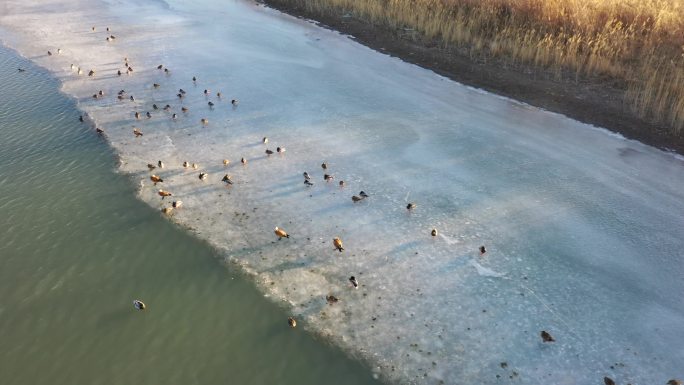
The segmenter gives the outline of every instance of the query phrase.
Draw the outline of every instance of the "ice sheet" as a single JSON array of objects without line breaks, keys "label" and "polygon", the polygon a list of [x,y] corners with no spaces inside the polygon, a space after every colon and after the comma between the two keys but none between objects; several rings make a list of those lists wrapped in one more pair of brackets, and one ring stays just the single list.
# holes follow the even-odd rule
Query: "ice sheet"
[{"label": "ice sheet", "polygon": [[[121,170],[140,182],[139,198],[160,209],[171,202],[156,195],[160,186],[184,203],[170,218],[225,251],[227,262],[242,265],[268,295],[289,305],[302,326],[328,338],[375,365],[379,374],[396,383],[445,384],[551,383],[558,384],[598,384],[605,375],[621,383],[661,383],[684,374],[684,290],[682,252],[684,244],[684,162],[671,155],[557,115],[455,83],[426,70],[370,50],[337,33],[251,3],[214,1],[136,2],[132,0],[6,0],[0,7],[0,35],[3,41],[54,72],[98,127],[102,127],[121,157]],[[163,160],[166,168],[154,170],[165,181],[153,187],[146,164]],[[539,331],[549,330],[557,342],[543,344]],[[284,228],[292,237],[277,241],[273,227]],[[125,56],[135,72],[119,77],[115,71],[124,69]],[[350,198],[364,189],[371,197],[354,204]],[[344,240],[344,252],[336,252],[331,241],[336,236]],[[136,99],[119,101],[115,94],[122,88]],[[280,146],[288,151],[266,157],[264,151]],[[304,186],[302,172],[312,174],[314,187]],[[220,181],[226,172],[235,180],[230,188]],[[355,275],[361,286],[355,291],[347,280]],[[182,168],[183,161],[199,164],[199,170]],[[132,127],[139,127],[145,136],[135,139]],[[182,101],[175,97],[181,87],[188,92]],[[158,63],[170,68],[169,75],[155,68]],[[323,180],[324,171],[336,177],[331,183]],[[338,303],[327,304],[328,294],[340,298]],[[106,26],[117,39],[107,43]],[[69,67],[72,63],[85,71],[81,76]],[[410,213],[405,206],[411,201],[418,205]],[[198,172],[208,172],[208,180],[200,181]],[[479,245],[487,246],[487,254],[479,256]],[[100,89],[104,98],[91,98]],[[160,110],[167,103],[173,111]]]}]

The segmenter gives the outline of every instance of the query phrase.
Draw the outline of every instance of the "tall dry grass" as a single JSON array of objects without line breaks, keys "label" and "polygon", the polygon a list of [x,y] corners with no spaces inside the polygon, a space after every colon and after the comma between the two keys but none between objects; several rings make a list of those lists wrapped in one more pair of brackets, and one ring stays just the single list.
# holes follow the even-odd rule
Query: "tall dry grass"
[{"label": "tall dry grass", "polygon": [[306,8],[310,12],[332,15],[346,13],[375,24],[405,32],[417,39],[436,42],[446,48],[455,47],[466,49],[474,56],[490,56],[523,64],[556,70],[558,74],[570,72],[578,76],[593,76],[604,77],[625,88],[625,99],[639,115],[668,124],[676,134],[684,130],[684,0],[276,0]]}]

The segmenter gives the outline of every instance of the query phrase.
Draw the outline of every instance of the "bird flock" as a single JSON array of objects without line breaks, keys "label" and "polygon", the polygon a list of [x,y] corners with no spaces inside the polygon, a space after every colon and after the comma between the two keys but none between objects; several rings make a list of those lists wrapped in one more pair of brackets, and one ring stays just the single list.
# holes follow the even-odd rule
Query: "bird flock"
[{"label": "bird flock", "polygon": [[[123,68],[116,71],[117,76],[130,75],[134,72],[131,61],[126,56],[123,61]],[[161,212],[168,215],[181,208],[183,204],[181,200],[175,200],[168,206],[162,207]],[[323,181],[328,184],[336,178],[329,170],[328,162],[324,162],[320,165],[323,171]],[[290,238],[290,233],[276,225],[274,232],[278,241]],[[332,239],[332,244],[335,250],[341,253],[345,250],[342,239],[335,235]],[[350,196],[354,205],[371,197],[365,192],[361,190],[358,194]],[[143,114],[139,111],[134,111],[133,116],[136,121],[153,118],[151,112],[147,111]],[[147,164],[149,171],[154,172],[164,169],[165,165],[162,160],[158,160],[156,164],[152,163]],[[549,332],[542,330],[540,336],[543,344],[552,343],[556,341]],[[117,99],[121,101],[128,100],[135,101],[135,97],[122,89],[117,94]],[[281,155],[286,152],[285,147],[277,146],[275,152],[267,147],[264,154],[268,157],[277,153]],[[311,174],[304,170],[303,174],[305,186],[310,187],[315,186]],[[164,183],[164,179],[155,173],[148,176],[154,186]],[[161,110],[171,113],[171,119],[176,120],[179,116],[171,105],[167,104]],[[175,95],[181,103],[188,97],[188,92],[181,87]],[[166,197],[173,197],[172,192],[159,188],[157,193],[163,202]],[[112,44],[117,38],[107,26],[105,41]],[[234,183],[231,175],[225,174],[220,181],[230,188]],[[145,136],[140,127],[133,126],[132,134],[136,139]],[[188,169],[199,170],[198,164],[184,161],[181,167]],[[354,275],[348,278],[352,289],[358,289],[360,284]],[[133,303],[135,308],[139,310],[146,310],[146,305],[140,300],[136,299]],[[331,305],[337,303],[340,299],[333,295],[326,295],[326,302]],[[160,63],[155,69],[171,76],[171,70]],[[198,175],[199,182],[206,182],[209,178],[209,173],[201,171]],[[105,97],[104,90],[99,90],[93,94],[92,98],[97,100]],[[83,68],[71,63],[71,69],[81,76],[84,72]],[[292,329],[298,325],[295,317],[288,317],[288,324]],[[417,203],[409,202],[406,206],[406,210],[410,212],[417,209]],[[682,381],[674,379],[667,382],[667,385],[683,385]],[[604,377],[604,385],[615,385],[614,381],[608,377]],[[239,104],[238,99],[231,99],[230,104],[233,109],[237,108]],[[88,69],[87,77],[95,77],[98,73],[93,69]],[[481,257],[488,252],[483,244],[478,250]],[[190,111],[187,107],[180,105],[180,113],[185,115]],[[209,119],[202,117],[199,122],[203,126],[209,125]],[[216,102],[209,100],[207,104],[209,109],[213,110],[216,106]],[[440,233],[434,227],[430,232],[431,237],[437,237]],[[208,98],[213,92],[209,89],[203,89],[203,95]],[[105,135],[104,129],[95,126],[95,131],[101,135]],[[244,166],[248,165],[248,160],[243,156],[239,162]],[[222,92],[216,92],[217,103],[222,100]],[[265,137],[260,141],[265,145],[269,144],[269,138]],[[152,87],[157,90],[162,84],[153,82]],[[227,167],[231,162],[227,159],[223,159],[222,164]],[[197,76],[192,76],[193,85],[197,85],[198,80]],[[345,182],[341,179],[338,183],[340,187],[345,187]],[[152,104],[152,110],[158,110],[159,106]],[[84,118],[81,114],[78,121],[85,122]],[[98,29],[93,26],[91,30],[94,34]],[[62,50],[58,48],[55,53],[61,54]],[[47,56],[53,56],[52,51],[48,51]],[[20,67],[19,72],[25,72]]]}]

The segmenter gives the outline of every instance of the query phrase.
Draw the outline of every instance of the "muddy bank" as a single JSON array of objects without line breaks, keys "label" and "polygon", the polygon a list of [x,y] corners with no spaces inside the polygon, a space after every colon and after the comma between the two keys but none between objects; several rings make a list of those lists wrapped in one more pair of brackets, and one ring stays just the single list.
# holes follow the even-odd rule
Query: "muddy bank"
[{"label": "muddy bank", "polygon": [[631,139],[637,140],[664,150],[684,154],[684,136],[671,133],[666,126],[638,117],[623,100],[624,89],[612,80],[597,78],[575,78],[574,74],[565,74],[559,78],[556,71],[508,63],[498,59],[472,57],[465,49],[450,48],[445,49],[435,42],[426,42],[414,39],[410,31],[392,30],[366,22],[349,14],[339,13],[332,15],[312,12],[283,0],[264,0],[267,5],[295,16],[316,20],[323,25],[349,35],[366,46],[428,69],[461,83],[515,99],[551,111],[563,114],[580,121],[609,129]]}]

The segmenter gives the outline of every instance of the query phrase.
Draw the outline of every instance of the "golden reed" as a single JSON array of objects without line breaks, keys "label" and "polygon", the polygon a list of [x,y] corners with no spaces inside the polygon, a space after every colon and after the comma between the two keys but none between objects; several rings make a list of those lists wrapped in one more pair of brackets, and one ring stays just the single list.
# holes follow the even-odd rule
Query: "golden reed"
[{"label": "golden reed", "polygon": [[560,76],[564,73],[605,79],[625,90],[625,100],[639,115],[668,125],[675,134],[684,129],[684,0],[274,0],[281,3],[302,7],[311,12],[332,16],[345,13],[374,24],[395,30],[407,37],[439,45],[444,48],[457,47],[479,57],[487,56],[552,70]]}]

